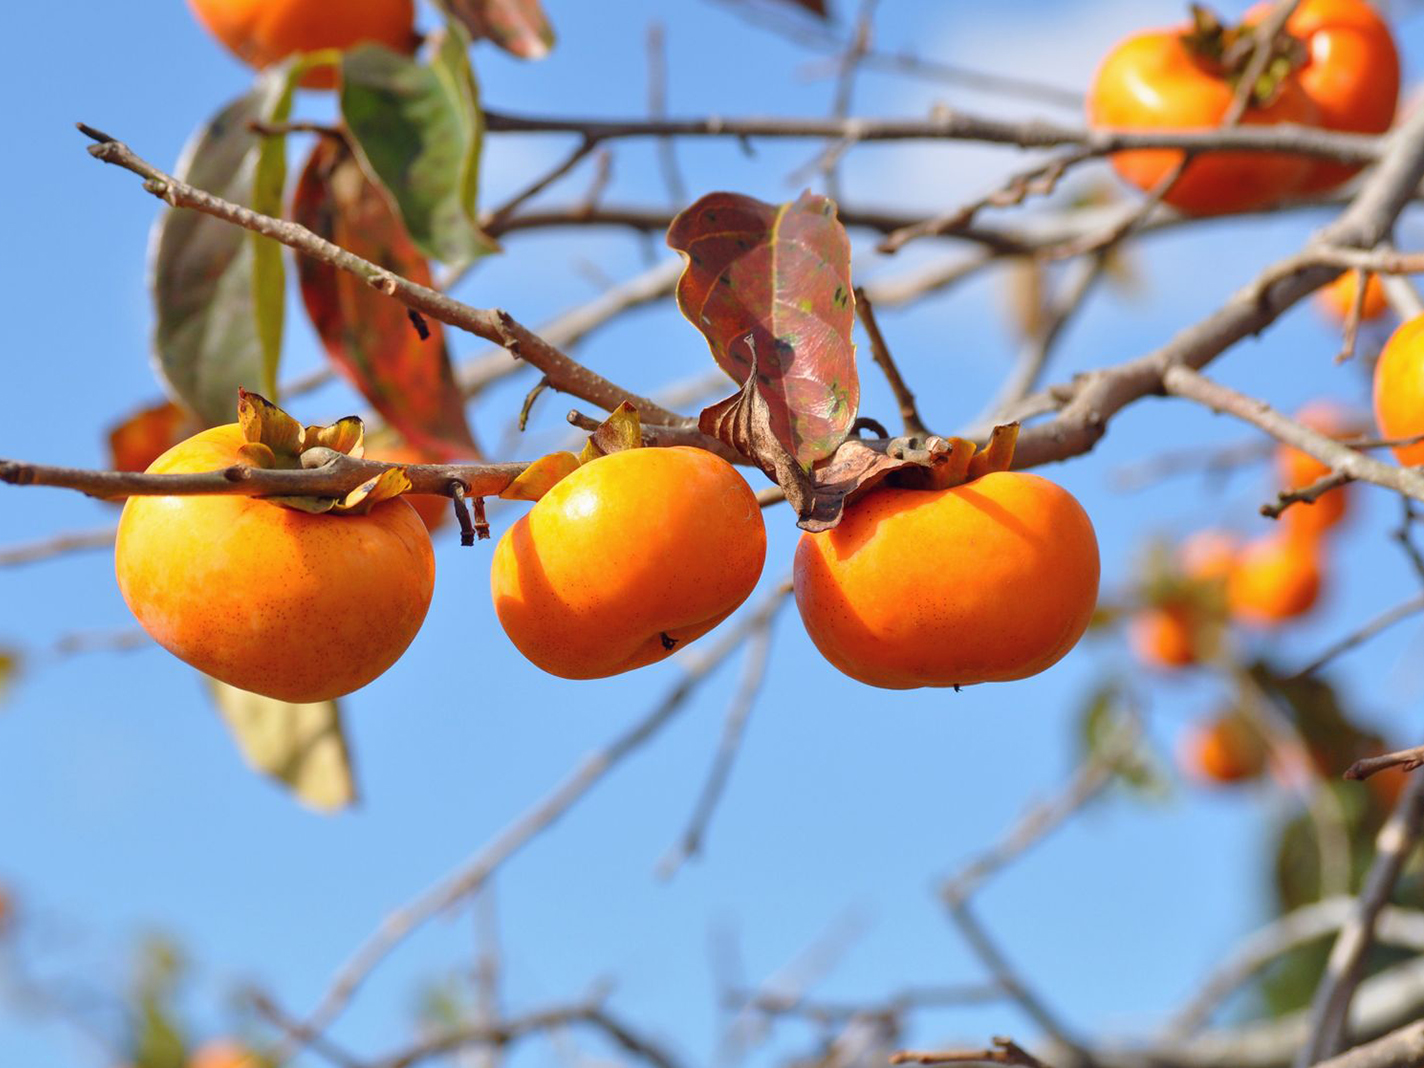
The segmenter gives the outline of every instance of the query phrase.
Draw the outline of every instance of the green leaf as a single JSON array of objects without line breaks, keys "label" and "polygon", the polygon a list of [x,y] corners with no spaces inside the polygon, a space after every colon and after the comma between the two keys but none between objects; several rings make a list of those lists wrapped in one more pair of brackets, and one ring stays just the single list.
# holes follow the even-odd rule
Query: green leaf
[{"label": "green leaf", "polygon": [[[247,231],[194,210],[167,208],[159,218],[152,242],[151,284],[156,313],[154,343],[159,373],[173,395],[208,425],[229,423],[238,387],[247,387],[275,396],[275,365],[264,353],[261,331],[272,334],[270,310],[265,327],[259,325],[257,247]],[[288,91],[288,71],[279,69],[262,74],[251,92],[226,106],[191,139],[174,171],[179,179],[237,204],[251,207],[262,140],[247,126],[274,113]],[[262,270],[264,292],[272,287],[270,264]]]},{"label": "green leaf", "polygon": [[[304,305],[331,359],[396,430],[416,448],[445,460],[479,454],[466,419],[463,399],[456,384],[441,324],[431,321],[424,339],[414,328],[404,305],[354,275],[305,256],[296,261]],[[414,282],[430,285],[430,270],[385,197],[339,140],[325,139],[317,143],[294,191],[292,218],[323,237]]]},{"label": "green leaf", "polygon": [[350,806],[357,798],[338,704],[334,701],[306,704],[292,704],[245,691],[213,679],[207,679],[214,701],[249,766],[286,784],[303,804],[318,811],[331,812]]},{"label": "green leaf", "polygon": [[540,59],[547,55],[555,43],[554,31],[538,0],[443,0],[443,6],[468,29],[474,39],[486,38],[517,57],[525,59]]},{"label": "green leaf", "polygon": [[712,193],[700,199],[674,218],[667,235],[668,246],[684,254],[686,265],[675,292],[681,313],[705,335],[715,361],[739,384],[745,384],[755,366],[754,386],[767,403],[771,432],[804,468],[836,452],[856,418],[860,394],[852,336],[855,314],[850,272],[850,243],[831,200],[806,193],[793,203],[772,205],[734,193]]},{"label": "green leaf", "polygon": [[[281,244],[252,232],[247,238],[252,242],[254,309],[258,342],[261,350],[264,388],[272,388],[271,396],[276,397],[276,378],[282,350],[285,304],[285,264]],[[252,188],[251,206],[256,212],[276,218],[282,217],[287,171],[285,135],[263,136],[259,147]],[[281,89],[262,119],[269,125],[285,123],[290,117],[293,95],[305,66],[290,60],[268,73],[273,77],[285,76]]]},{"label": "green leaf", "polygon": [[186,1061],[185,1041],[176,1019],[174,1003],[186,971],[186,962],[179,947],[169,939],[159,936],[149,936],[144,942],[139,951],[133,993],[135,1007],[132,1042],[134,1068],[184,1068]]},{"label": "green leaf", "polygon": [[1129,735],[1138,733],[1131,722],[1128,692],[1119,680],[1107,677],[1090,692],[1080,708],[1078,719],[1080,749],[1085,759],[1109,760],[1118,779],[1131,792],[1143,798],[1161,800],[1170,794],[1169,780],[1160,760],[1139,735],[1129,741]]},{"label": "green leaf", "polygon": [[414,244],[427,256],[459,269],[499,247],[479,226],[477,210],[478,177],[484,125],[475,78],[467,57],[468,39],[462,28],[452,24],[443,36],[428,66],[377,45],[363,45],[343,55],[340,106],[361,165],[396,204]]}]

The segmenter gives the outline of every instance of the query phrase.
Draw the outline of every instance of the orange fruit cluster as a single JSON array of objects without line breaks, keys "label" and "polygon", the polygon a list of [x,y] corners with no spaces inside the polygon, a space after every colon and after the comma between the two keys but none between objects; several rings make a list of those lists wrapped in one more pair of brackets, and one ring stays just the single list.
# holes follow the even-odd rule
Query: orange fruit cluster
[{"label": "orange fruit cluster", "polygon": [[[1392,124],[1399,92],[1400,64],[1392,32],[1367,0],[1302,0],[1284,25],[1289,45],[1274,56],[1239,121],[1243,125],[1304,124],[1345,132],[1381,133]],[[1089,122],[1096,127],[1133,131],[1208,129],[1221,127],[1232,106],[1238,80],[1253,50],[1249,45],[1252,29],[1270,11],[1270,3],[1254,6],[1239,27],[1224,26],[1206,11],[1197,8],[1193,24],[1140,33],[1121,42],[1102,60],[1089,92],[1087,107]],[[1193,215],[1247,211],[1291,196],[1321,193],[1347,181],[1358,168],[1296,154],[1214,151],[1196,156],[1164,196],[1165,202]],[[1110,158],[1121,178],[1142,190],[1152,190],[1179,166],[1184,154],[1175,148],[1121,151]]]}]

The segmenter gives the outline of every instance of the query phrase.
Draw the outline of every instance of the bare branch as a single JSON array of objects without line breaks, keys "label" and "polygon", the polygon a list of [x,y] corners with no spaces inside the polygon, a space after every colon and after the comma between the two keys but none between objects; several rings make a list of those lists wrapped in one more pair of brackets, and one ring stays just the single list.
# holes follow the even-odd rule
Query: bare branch
[{"label": "bare branch", "polygon": [[1296,1068],[1306,1068],[1339,1052],[1344,1044],[1351,1001],[1363,975],[1364,957],[1374,939],[1375,926],[1405,864],[1424,829],[1424,777],[1411,777],[1396,807],[1376,838],[1376,855],[1367,874],[1354,914],[1342,928],[1332,949],[1325,974],[1315,993],[1310,1010],[1311,1032],[1295,1060]]},{"label": "bare branch", "polygon": [[[731,655],[784,601],[790,590],[783,586],[774,590],[761,605],[721,632],[721,638],[704,650],[692,649],[685,658],[685,675],[652,710],[603,748],[589,755],[566,779],[506,828],[461,867],[390,914],[338,971],[320,1002],[301,1027],[303,1035],[320,1035],[339,1015],[375,967],[420,926],[478,891],[495,871],[569,811],[585,795],[623,761],[653,738],[686,704],[688,698],[706,676]],[[283,1050],[277,1061],[285,1062],[299,1050],[300,1042]]]},{"label": "bare branch", "polygon": [[[1424,611],[1424,595],[1420,595],[1382,613],[1355,630],[1336,641],[1311,661],[1293,674],[1291,678],[1301,678],[1316,672],[1339,656],[1357,647],[1398,622]],[[1366,775],[1352,776],[1347,772],[1346,777],[1362,778]]]},{"label": "bare branch", "polygon": [[[1343,777],[1348,780],[1363,780],[1381,771],[1397,767],[1406,772],[1411,772],[1424,765],[1424,745],[1374,757],[1365,758],[1355,762],[1344,772]],[[1424,609],[1424,598],[1420,598],[1420,609]]]},{"label": "bare branch", "polygon": [[108,527],[91,531],[64,533],[33,542],[0,549],[0,567],[16,566],[50,559],[56,556],[76,551],[112,548],[116,534],[116,528]]},{"label": "bare branch", "polygon": [[1015,1065],[1021,1068],[1046,1068],[1044,1063],[1007,1037],[997,1036],[993,1038],[994,1049],[931,1052],[909,1050],[897,1052],[890,1057],[890,1065],[913,1064],[918,1065],[973,1064]]},{"label": "bare branch", "polygon": [[869,340],[873,358],[884,374],[897,402],[905,434],[913,436],[927,436],[929,432],[918,413],[914,396],[901,374],[892,356],[876,319],[872,302],[864,287],[855,287],[856,309]]}]

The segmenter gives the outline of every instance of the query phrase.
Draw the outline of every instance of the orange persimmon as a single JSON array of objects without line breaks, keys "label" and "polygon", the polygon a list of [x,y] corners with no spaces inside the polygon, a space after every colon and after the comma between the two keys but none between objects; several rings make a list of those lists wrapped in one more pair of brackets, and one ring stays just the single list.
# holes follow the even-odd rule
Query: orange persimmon
[{"label": "orange persimmon", "polygon": [[1233,618],[1252,626],[1270,627],[1305,614],[1317,601],[1322,584],[1321,549],[1318,539],[1293,536],[1288,532],[1261,538],[1246,544],[1238,558],[1227,583],[1228,605]]},{"label": "orange persimmon", "polygon": [[1204,781],[1227,784],[1255,778],[1263,771],[1266,763],[1266,746],[1258,731],[1238,713],[1228,712],[1192,726],[1185,734],[1179,749],[1179,760],[1186,771]]},{"label": "orange persimmon", "polygon": [[[1318,536],[1338,524],[1346,516],[1350,499],[1350,487],[1346,485],[1331,489],[1314,501],[1301,501],[1290,505],[1281,515],[1280,520],[1288,532],[1303,536]],[[1275,464],[1282,490],[1288,491],[1304,488],[1329,474],[1332,468],[1306,453],[1290,446],[1281,446],[1276,450]],[[1348,436],[1352,429],[1350,417],[1342,408],[1328,401],[1316,401],[1303,407],[1295,415],[1296,421],[1320,433],[1337,439]]]},{"label": "orange persimmon", "polygon": [[526,658],[548,673],[571,679],[603,678],[659,661],[714,628],[748,597],[761,574],[766,550],[765,529],[755,494],[735,468],[710,452],[688,447],[645,448],[614,452],[592,460],[561,479],[500,540],[493,555],[490,585],[495,611],[507,635]]},{"label": "orange persimmon", "polygon": [[845,674],[871,685],[899,689],[1021,679],[1048,669],[1070,650],[1085,631],[1096,604],[1099,578],[1099,552],[1092,523],[1073,495],[1043,477],[1019,472],[994,472],[947,490],[880,488],[849,507],[836,529],[801,536],[794,561],[795,596],[807,631],[822,655]]},{"label": "orange persimmon", "polygon": [[[240,688],[290,702],[313,702],[337,697],[369,683],[396,662],[419,630],[433,593],[434,563],[429,536],[415,511],[401,499],[384,500],[364,515],[311,514],[257,498],[232,495],[131,497],[125,505],[117,533],[115,564],[120,589],[132,613],[155,641],[199,670]],[[152,473],[189,473],[219,470],[245,461],[241,451],[247,441],[239,424],[208,429],[166,451],[148,470]]]},{"label": "orange persimmon", "polygon": [[[1231,72],[1194,39],[1191,25],[1140,33],[1117,44],[1102,61],[1090,87],[1087,103],[1088,122],[1094,127],[1136,131],[1212,129],[1220,126],[1229,111],[1235,91]],[[1203,215],[1244,211],[1277,201],[1294,192],[1315,166],[1309,158],[1281,153],[1213,151],[1196,157],[1163,198],[1166,203],[1192,214]],[[1314,124],[1318,110],[1296,80],[1287,76],[1277,83],[1270,101],[1249,106],[1240,120],[1243,125]],[[1176,149],[1141,149],[1115,153],[1109,158],[1122,180],[1143,190],[1151,190],[1179,164],[1184,155]]]},{"label": "orange persimmon", "polygon": [[[1287,20],[1284,31],[1303,45],[1304,63],[1291,75],[1317,110],[1315,124],[1329,130],[1376,135],[1387,130],[1394,119],[1400,87],[1400,60],[1390,27],[1368,0],[1302,0]],[[1339,185],[1358,171],[1359,167],[1317,159],[1297,190],[1303,194],[1318,193]],[[1271,3],[1254,5],[1243,20],[1248,26],[1258,22],[1271,10]]]},{"label": "orange persimmon", "polygon": [[[255,69],[265,68],[295,53],[332,49],[345,50],[364,43],[375,43],[403,53],[415,51],[414,0],[342,0],[337,4],[326,0],[189,0],[189,6],[202,25],[237,57]],[[336,84],[333,72],[328,68],[310,70],[301,83],[308,88],[331,88]]]},{"label": "orange persimmon", "polygon": [[[1386,344],[1376,364],[1373,382],[1373,399],[1377,425],[1385,438],[1410,438],[1424,433],[1424,314],[1409,320],[1397,328]],[[1396,447],[1393,451],[1401,464],[1412,466],[1424,463],[1424,441]]]},{"label": "orange persimmon", "polygon": [[255,1054],[241,1045],[226,1039],[216,1039],[203,1044],[188,1057],[187,1068],[259,1068],[261,1062]]},{"label": "orange persimmon", "polygon": [[[1357,271],[1349,270],[1344,272],[1333,282],[1317,291],[1315,298],[1317,305],[1327,317],[1337,323],[1345,323],[1357,297],[1359,288]],[[1361,309],[1361,321],[1370,321],[1381,317],[1388,311],[1389,305],[1382,282],[1377,274],[1367,273],[1366,278],[1365,293]]]}]

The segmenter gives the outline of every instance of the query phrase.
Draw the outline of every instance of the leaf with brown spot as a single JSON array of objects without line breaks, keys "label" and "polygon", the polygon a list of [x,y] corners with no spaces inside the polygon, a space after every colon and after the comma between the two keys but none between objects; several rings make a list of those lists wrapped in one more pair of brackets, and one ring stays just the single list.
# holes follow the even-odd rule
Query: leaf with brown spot
[{"label": "leaf with brown spot", "polygon": [[486,38],[517,57],[525,59],[540,59],[547,55],[555,43],[555,34],[539,0],[441,0],[451,15],[462,23],[475,39]]},{"label": "leaf with brown spot", "polygon": [[[403,304],[378,291],[358,277],[308,257],[297,258],[304,305],[332,361],[407,441],[430,454],[448,460],[479,455],[465,416],[464,402],[455,382],[441,324],[429,321],[430,338],[422,340],[411,324]],[[430,271],[385,197],[338,139],[320,138],[297,184],[292,218],[327,239],[420,285],[431,285]]]},{"label": "leaf with brown spot", "polygon": [[511,500],[537,501],[565,477],[581,466],[580,459],[572,453],[564,451],[547,455],[534,461],[499,494],[500,499]]},{"label": "leaf with brown spot", "polygon": [[252,768],[285,783],[302,803],[321,812],[332,812],[348,807],[357,799],[339,707],[335,701],[307,704],[293,704],[254,694],[209,678],[208,685],[217,708],[236,740],[244,761]]},{"label": "leaf with brown spot", "polygon": [[853,341],[854,299],[850,276],[850,244],[830,199],[805,193],[796,202],[775,206],[737,194],[721,192],[702,197],[674,219],[667,234],[668,245],[684,254],[686,265],[676,290],[679,309],[705,336],[716,362],[739,384],[746,382],[754,362],[772,433],[804,468],[833,453],[849,432],[858,411],[859,389]]}]

